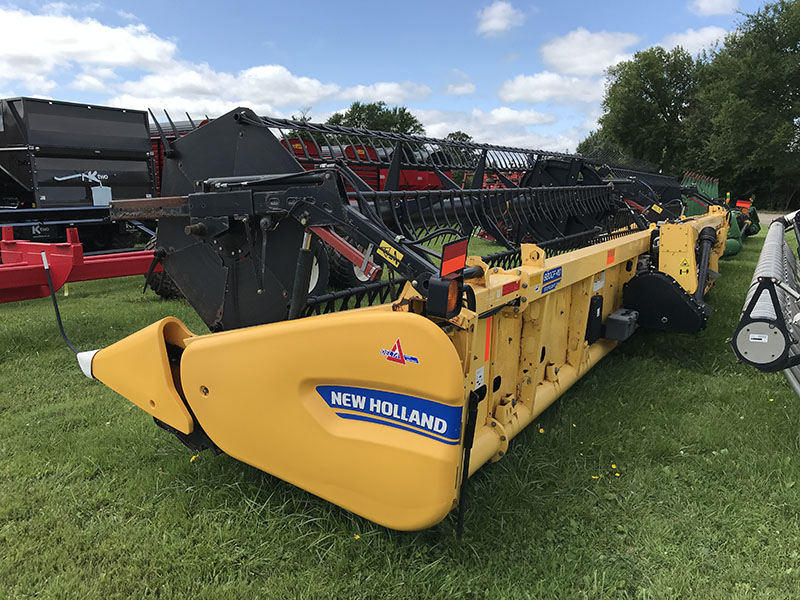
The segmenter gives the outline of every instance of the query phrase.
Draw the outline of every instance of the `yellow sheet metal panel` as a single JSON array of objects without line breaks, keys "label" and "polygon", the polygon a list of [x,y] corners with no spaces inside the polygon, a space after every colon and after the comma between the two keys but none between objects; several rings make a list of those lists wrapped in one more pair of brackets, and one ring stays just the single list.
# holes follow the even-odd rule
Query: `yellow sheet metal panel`
[{"label": "yellow sheet metal panel", "polygon": [[[181,401],[181,392],[207,434],[224,452],[389,528],[408,530],[425,528],[441,521],[457,501],[462,461],[462,431],[467,393],[481,390],[470,471],[506,455],[510,440],[618,344],[602,338],[590,345],[585,336],[592,296],[602,296],[602,321],[622,306],[623,286],[636,274],[638,258],[650,250],[652,229],[546,259],[535,245],[522,245],[522,266],[511,270],[485,267],[483,276],[469,280],[475,303],[447,323],[413,314],[425,308],[414,289],[407,284],[400,301],[393,304],[194,337],[176,319],[162,321],[95,355],[96,376],[153,415],[182,431],[193,423]],[[715,268],[726,237],[724,215],[713,212],[706,216],[661,226],[661,270],[679,274],[684,257],[691,263],[682,283],[687,292],[697,285],[694,258],[697,235],[706,225],[716,227],[719,240],[712,253],[711,268]],[[164,341],[184,347],[179,373],[168,361]],[[468,264],[482,264],[477,257],[469,257]]]},{"label": "yellow sheet metal panel", "polygon": [[663,224],[660,230],[660,244],[658,264],[659,270],[673,277],[689,294],[693,294],[697,289],[697,266],[695,249],[699,232],[688,223]]},{"label": "yellow sheet metal panel", "polygon": [[185,434],[193,432],[193,421],[179,393],[179,375],[177,365],[171,365],[167,354],[166,343],[185,348],[185,340],[193,335],[177,318],[167,317],[99,351],[94,357],[92,363],[92,373],[94,377],[156,418]]},{"label": "yellow sheet metal panel", "polygon": [[[515,269],[489,269],[482,278],[469,281],[476,297],[476,312],[485,315],[462,331],[452,334],[456,347],[467,346],[472,351],[460,353],[468,358],[466,385],[475,391],[485,386],[485,399],[479,405],[475,442],[470,464],[470,474],[486,462],[499,460],[507,453],[510,440],[528,425],[597,362],[617,345],[616,341],[600,339],[590,346],[585,338],[591,297],[603,297],[602,320],[622,306],[624,284],[635,276],[639,255],[649,250],[651,233],[646,231],[543,260],[543,251],[533,245],[523,245],[523,266]],[[517,298],[520,306],[502,306]]]},{"label": "yellow sheet metal panel", "polygon": [[208,335],[193,339],[182,356],[181,367],[184,392],[195,416],[211,439],[226,453],[376,522],[395,529],[416,530],[439,522],[453,507],[462,457],[461,430],[465,401],[464,381],[460,359],[447,335],[429,319],[411,313],[382,310],[356,310]]},{"label": "yellow sheet metal panel", "polygon": [[697,276],[698,268],[695,252],[699,235],[704,227],[713,227],[716,231],[717,241],[712,248],[708,267],[716,272],[719,268],[719,259],[724,252],[724,247],[728,229],[727,217],[722,207],[711,206],[708,214],[697,217],[687,218],[680,222],[674,223],[666,223],[660,227],[660,243],[658,265],[659,270],[671,276],[690,294],[694,294],[698,286]]}]

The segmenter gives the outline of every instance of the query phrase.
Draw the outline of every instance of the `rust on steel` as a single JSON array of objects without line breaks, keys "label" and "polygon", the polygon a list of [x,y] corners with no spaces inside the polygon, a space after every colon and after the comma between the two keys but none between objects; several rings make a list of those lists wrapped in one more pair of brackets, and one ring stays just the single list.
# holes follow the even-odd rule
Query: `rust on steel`
[{"label": "rust on steel", "polygon": [[109,204],[111,220],[122,220],[153,219],[185,216],[189,216],[188,196],[174,196],[169,197],[115,200]]}]

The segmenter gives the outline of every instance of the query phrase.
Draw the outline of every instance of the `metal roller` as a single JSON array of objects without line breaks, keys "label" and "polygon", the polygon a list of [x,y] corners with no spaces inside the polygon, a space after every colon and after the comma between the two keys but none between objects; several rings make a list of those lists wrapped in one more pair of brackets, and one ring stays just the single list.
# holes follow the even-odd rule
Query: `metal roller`
[{"label": "metal roller", "polygon": [[786,228],[792,227],[797,235],[798,227],[796,212],[774,220],[767,234],[744,305],[739,323],[731,340],[732,348],[740,360],[766,372],[783,371],[796,393],[800,396],[800,370],[800,351],[797,346],[800,336],[800,288],[797,259],[785,239]]}]

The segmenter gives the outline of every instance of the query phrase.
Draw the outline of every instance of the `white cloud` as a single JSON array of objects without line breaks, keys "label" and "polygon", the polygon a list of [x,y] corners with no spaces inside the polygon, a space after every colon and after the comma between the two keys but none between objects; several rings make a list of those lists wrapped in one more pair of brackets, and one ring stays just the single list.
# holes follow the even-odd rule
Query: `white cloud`
[{"label": "white cloud", "polygon": [[[564,151],[569,148],[574,149],[581,139],[579,132],[571,130],[563,134],[549,135],[539,133],[530,129],[523,122],[527,120],[519,115],[520,124],[511,122],[509,110],[503,107],[486,112],[480,110],[462,111],[422,110],[412,109],[411,111],[425,126],[425,132],[432,137],[443,137],[454,131],[462,131],[469,134],[477,142],[535,149]],[[519,113],[533,113],[536,111],[512,111]],[[541,113],[536,113],[537,117],[533,120],[541,118]],[[544,117],[552,118],[551,114]]]},{"label": "white cloud", "polygon": [[578,101],[585,102],[598,102],[602,100],[604,91],[603,79],[599,78],[584,78],[568,76],[546,71],[530,75],[519,75],[510,80],[506,80],[498,90],[498,95],[503,101],[510,102],[523,101],[533,103],[551,100],[566,102]]},{"label": "white cloud", "polygon": [[69,85],[71,88],[101,93],[109,91],[109,82],[106,80],[113,80],[117,78],[117,75],[113,69],[106,67],[93,67],[84,71],[76,76]]},{"label": "white cloud", "polygon": [[609,32],[590,32],[582,26],[562,36],[555,38],[542,46],[541,51],[544,63],[556,72],[573,75],[594,75],[603,73],[606,68],[619,62],[630,58],[630,54],[625,53],[626,49],[639,41],[639,36],[631,33]]},{"label": "white cloud", "polygon": [[476,85],[470,81],[470,75],[458,68],[453,68],[449,78],[452,83],[448,83],[443,93],[447,95],[469,95],[474,93],[476,89]]},{"label": "white cloud", "polygon": [[[44,76],[33,73],[23,74],[20,78],[21,82],[31,95],[41,97],[52,91],[58,86],[57,82]],[[16,93],[12,95],[20,95]]]},{"label": "white cloud", "polygon": [[369,85],[359,85],[343,89],[339,95],[340,99],[367,102],[384,101],[391,104],[396,103],[402,103],[412,100],[421,100],[430,96],[432,92],[431,88],[426,85],[408,81],[402,82],[379,82]]},{"label": "white cloud", "polygon": [[139,18],[134,14],[130,12],[121,9],[117,11],[117,15],[121,18],[130,21],[139,21]]},{"label": "white cloud", "polygon": [[51,77],[69,70],[77,64],[154,70],[172,59],[176,52],[175,44],[152,34],[142,25],[131,25],[124,27],[112,27],[104,25],[93,19],[79,20],[71,16],[51,14],[36,15],[17,9],[0,8],[0,21],[3,25],[3,34],[0,38],[0,80],[21,80],[28,83],[37,77],[30,74],[35,73],[40,77]]},{"label": "white cloud", "polygon": [[589,131],[596,131],[599,127],[599,119],[602,115],[603,111],[600,106],[595,106],[586,112],[586,119],[582,122],[581,126],[584,130]]},{"label": "white cloud", "polygon": [[70,83],[70,87],[81,90],[97,92],[102,92],[106,90],[106,84],[98,78],[86,73],[81,73]]},{"label": "white cloud", "polygon": [[316,79],[296,76],[281,65],[265,65],[251,68],[235,73],[219,72],[206,65],[197,65],[189,63],[173,63],[169,69],[147,75],[137,80],[124,82],[119,87],[119,94],[109,100],[113,105],[140,108],[148,106],[201,113],[219,114],[242,104],[262,112],[275,113],[274,107],[278,105],[312,105],[324,99],[334,97],[342,91],[339,85],[325,84]]},{"label": "white cloud", "polygon": [[485,119],[488,125],[538,125],[556,122],[556,116],[543,113],[533,110],[516,110],[504,106],[490,110],[487,114],[477,108],[472,111],[472,115],[476,120]]},{"label": "white cloud", "polygon": [[258,114],[273,116],[279,118],[289,117],[289,115],[280,111],[272,105],[255,102],[249,99],[234,97],[230,99],[202,98],[190,96],[149,94],[151,95],[139,95],[121,94],[110,99],[108,105],[143,110],[152,109],[159,120],[166,120],[163,116],[163,110],[167,110],[174,120],[182,118],[185,112],[189,113],[195,121],[206,115],[213,118],[230,111],[239,106],[243,106],[252,109]]},{"label": "white cloud", "polygon": [[105,67],[93,67],[91,70],[91,74],[96,77],[100,79],[112,79],[117,77],[117,76],[113,69]]},{"label": "white cloud", "polygon": [[265,65],[254,67],[235,73],[219,72],[206,65],[197,65],[189,63],[175,63],[170,70],[147,75],[137,80],[123,83],[120,87],[121,93],[110,100],[114,105],[135,107],[168,105],[185,110],[217,114],[243,104],[263,113],[277,114],[276,107],[312,106],[327,100],[337,100],[370,102],[382,100],[388,103],[400,103],[429,96],[432,90],[427,86],[411,82],[382,82],[345,88],[333,83],[324,83],[314,78],[297,76],[281,65]]},{"label": "white cloud", "polygon": [[694,13],[701,16],[708,16],[734,13],[738,8],[738,0],[691,0],[689,3],[689,9]]},{"label": "white cloud", "polygon": [[469,95],[474,93],[476,89],[475,83],[470,82],[464,82],[456,84],[449,84],[445,90],[445,94],[450,95]]},{"label": "white cloud", "polygon": [[[34,95],[48,94],[60,86],[109,95],[111,104],[136,108],[161,107],[213,114],[243,104],[265,112],[276,113],[275,106],[307,106],[330,100],[405,102],[427,98],[432,92],[429,86],[414,82],[378,82],[347,87],[309,77],[295,75],[282,65],[258,65],[235,72],[217,71],[208,65],[179,60],[177,45],[150,32],[145,25],[107,26],[92,18],[78,18],[66,13],[86,9],[62,2],[48,4],[47,14],[36,14],[15,8],[0,8],[0,21],[3,25],[3,34],[0,38],[0,86],[5,88],[17,86]],[[124,69],[130,79],[124,81],[115,74]]]},{"label": "white cloud", "polygon": [[513,7],[511,3],[502,0],[499,0],[477,12],[478,21],[477,34],[485,36],[492,36],[497,35],[514,27],[523,25],[525,19],[524,14],[520,11]]},{"label": "white cloud", "polygon": [[60,1],[44,4],[42,7],[42,12],[49,15],[62,16],[75,12],[84,13],[97,11],[98,9],[102,8],[102,4],[98,2],[88,2],[84,4],[74,4]]},{"label": "white cloud", "polygon": [[475,141],[483,143],[492,143],[526,148],[564,151],[569,148],[574,149],[581,138],[579,132],[571,130],[563,134],[549,135],[530,130],[528,126],[544,122],[540,119],[555,120],[551,115],[543,115],[534,111],[515,111],[505,107],[486,112],[478,110],[468,111],[412,110],[411,112],[424,124],[427,134],[433,137],[443,137],[454,131],[462,131],[472,136]]},{"label": "white cloud", "polygon": [[701,49],[706,48],[714,44],[718,40],[722,39],[727,33],[725,29],[715,26],[707,26],[698,30],[690,29],[683,32],[667,35],[663,40],[661,44],[664,48],[671,49],[677,46],[681,46],[692,55],[697,54]]}]

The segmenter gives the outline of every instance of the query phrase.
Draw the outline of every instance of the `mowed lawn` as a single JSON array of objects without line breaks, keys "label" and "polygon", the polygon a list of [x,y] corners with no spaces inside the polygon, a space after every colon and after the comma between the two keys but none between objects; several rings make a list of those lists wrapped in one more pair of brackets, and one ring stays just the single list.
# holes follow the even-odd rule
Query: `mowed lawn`
[{"label": "mowed lawn", "polygon": [[[794,598],[800,594],[800,404],[780,375],[767,375],[737,364],[725,341],[734,329],[763,239],[763,232],[737,256],[722,262],[722,277],[707,299],[716,307],[708,329],[695,336],[640,332],[608,357],[513,442],[507,458],[483,468],[472,478],[464,539],[456,540],[454,514],[431,530],[405,534],[384,529],[229,457],[202,453],[195,459],[175,438],[157,428],[150,417],[97,382],[85,379],[58,335],[49,299],[0,305],[0,598],[190,598],[194,599],[307,598],[561,598],[711,599]],[[165,315],[176,315],[197,332],[205,330],[188,304],[140,294],[142,277],[69,285],[69,294],[58,293],[67,331],[80,349],[101,348]],[[254,372],[252,386],[270,386]]]}]

